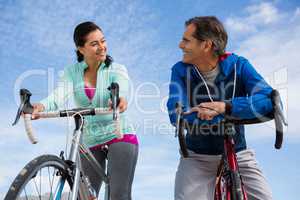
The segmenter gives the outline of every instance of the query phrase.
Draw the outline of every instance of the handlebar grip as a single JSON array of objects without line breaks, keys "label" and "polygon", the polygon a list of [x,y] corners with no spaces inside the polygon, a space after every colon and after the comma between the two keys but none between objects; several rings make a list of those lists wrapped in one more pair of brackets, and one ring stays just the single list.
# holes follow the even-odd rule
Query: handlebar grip
[{"label": "handlebar grip", "polygon": [[277,90],[273,90],[271,94],[272,103],[274,108],[274,119],[276,131],[276,134],[275,145],[274,145],[276,149],[280,149],[282,145],[283,139],[283,121],[285,120],[280,118],[283,117],[281,110],[280,104],[281,100],[280,99],[280,95],[278,91]]},{"label": "handlebar grip", "polygon": [[118,109],[117,108],[116,115],[116,119],[114,121],[115,125],[115,129],[114,133],[117,137],[118,139],[122,139],[123,137],[123,133],[121,131],[120,118],[120,114]]},{"label": "handlebar grip", "polygon": [[283,130],[278,130],[276,127],[276,134],[275,145],[274,145],[276,149],[280,149],[282,147],[283,137]]},{"label": "handlebar grip", "polygon": [[31,122],[31,114],[24,114],[24,121],[25,129],[29,139],[32,144],[36,144],[38,142],[36,138],[34,136],[32,127]]},{"label": "handlebar grip", "polygon": [[184,124],[184,120],[181,118],[179,122],[178,133],[178,138],[181,152],[183,157],[186,158],[189,156],[188,150],[187,149],[187,145],[185,140],[185,136],[184,129],[185,131]]},{"label": "handlebar grip", "polygon": [[283,124],[280,118],[280,117],[276,111],[276,107],[275,110],[274,119],[276,132],[275,145],[274,145],[276,149],[280,149],[282,145],[283,139]]}]

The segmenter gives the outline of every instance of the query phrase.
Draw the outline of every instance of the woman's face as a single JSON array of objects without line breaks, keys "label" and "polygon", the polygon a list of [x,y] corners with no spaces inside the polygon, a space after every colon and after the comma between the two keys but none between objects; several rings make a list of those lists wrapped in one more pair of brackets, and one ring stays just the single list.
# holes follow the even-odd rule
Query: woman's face
[{"label": "woman's face", "polygon": [[106,41],[103,34],[100,30],[97,29],[97,30],[91,32],[85,37],[86,41],[84,45],[84,46],[78,48],[79,52],[84,55],[84,59],[89,61],[96,62],[104,62],[106,58],[107,52],[107,46]]}]

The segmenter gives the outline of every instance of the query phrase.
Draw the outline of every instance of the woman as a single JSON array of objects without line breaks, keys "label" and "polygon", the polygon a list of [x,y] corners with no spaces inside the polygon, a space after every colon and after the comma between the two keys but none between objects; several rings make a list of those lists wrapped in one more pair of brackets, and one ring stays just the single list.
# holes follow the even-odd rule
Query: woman
[{"label": "woman", "polygon": [[[78,62],[72,66],[66,67],[64,71],[63,82],[49,97],[34,105],[34,111],[33,118],[38,119],[38,112],[44,111],[55,110],[62,106],[70,96],[74,97],[75,102],[78,107],[106,107],[110,106],[109,93],[107,89],[112,82],[117,82],[120,86],[120,102],[118,106],[121,113],[120,117],[122,138],[118,138],[113,132],[112,119],[112,115],[96,116],[86,116],[83,131],[83,141],[90,149],[104,169],[106,160],[108,160],[108,173],[110,177],[111,200],[130,200],[132,183],[138,154],[138,143],[137,138],[132,127],[128,122],[124,112],[127,108],[126,96],[128,95],[128,77],[126,68],[113,62],[111,57],[107,53],[107,45],[102,29],[92,22],[85,22],[78,25],[74,31],[74,41],[77,49],[76,53]],[[83,169],[88,176],[96,192],[99,192],[102,180],[97,176],[93,168],[86,162],[82,160]],[[104,146],[108,148],[104,152]]]}]

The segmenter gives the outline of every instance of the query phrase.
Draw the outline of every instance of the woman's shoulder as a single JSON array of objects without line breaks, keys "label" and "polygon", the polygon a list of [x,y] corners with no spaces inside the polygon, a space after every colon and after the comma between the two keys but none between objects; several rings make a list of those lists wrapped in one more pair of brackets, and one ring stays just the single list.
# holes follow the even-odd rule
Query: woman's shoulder
[{"label": "woman's shoulder", "polygon": [[81,74],[80,71],[82,71],[84,68],[84,63],[81,62],[77,63],[79,62],[71,64],[65,66],[63,72],[63,77],[67,78],[69,80],[75,80],[77,75]]},{"label": "woman's shoulder", "polygon": [[116,70],[127,71],[127,69],[125,65],[114,62],[112,62],[110,66],[112,70]]},{"label": "woman's shoulder", "polygon": [[111,76],[116,78],[120,78],[120,77],[128,79],[129,78],[128,76],[128,72],[126,67],[124,66],[126,65],[119,64],[114,62],[110,65],[109,70]]},{"label": "woman's shoulder", "polygon": [[77,63],[70,64],[65,66],[65,72],[72,73],[77,73],[84,70],[86,67],[87,69],[87,64],[84,62],[75,62]]}]

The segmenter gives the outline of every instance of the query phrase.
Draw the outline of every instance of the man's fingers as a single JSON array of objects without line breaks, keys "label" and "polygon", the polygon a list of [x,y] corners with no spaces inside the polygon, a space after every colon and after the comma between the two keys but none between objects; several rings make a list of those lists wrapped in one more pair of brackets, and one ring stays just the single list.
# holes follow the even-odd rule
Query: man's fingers
[{"label": "man's fingers", "polygon": [[199,112],[200,110],[200,108],[198,107],[192,107],[190,110],[190,112]]},{"label": "man's fingers", "polygon": [[203,102],[205,103],[201,103],[197,106],[202,107],[213,108],[214,107],[214,103],[212,102]]}]

